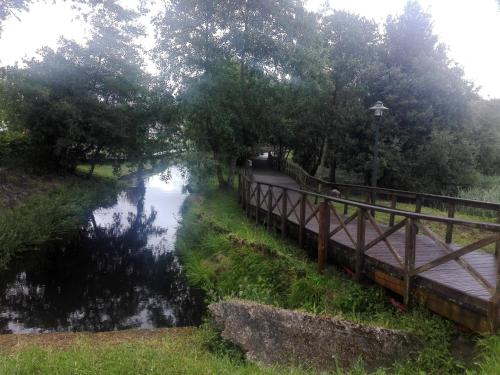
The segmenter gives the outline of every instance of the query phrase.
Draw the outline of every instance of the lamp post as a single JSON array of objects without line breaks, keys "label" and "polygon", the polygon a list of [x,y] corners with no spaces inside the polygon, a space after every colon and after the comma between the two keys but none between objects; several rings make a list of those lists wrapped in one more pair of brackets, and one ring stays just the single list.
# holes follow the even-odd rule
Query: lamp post
[{"label": "lamp post", "polygon": [[373,106],[368,109],[373,110],[375,117],[375,139],[374,150],[372,176],[372,180],[371,182],[373,187],[376,187],[378,178],[378,173],[379,163],[378,156],[379,138],[379,134],[380,122],[384,111],[389,109],[385,107],[382,101],[377,101]]}]

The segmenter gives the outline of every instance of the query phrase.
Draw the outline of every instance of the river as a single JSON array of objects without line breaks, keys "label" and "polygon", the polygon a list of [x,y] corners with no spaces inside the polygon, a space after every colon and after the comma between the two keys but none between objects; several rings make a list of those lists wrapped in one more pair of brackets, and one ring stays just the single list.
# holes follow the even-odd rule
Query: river
[{"label": "river", "polygon": [[178,167],[170,167],[166,171],[146,177],[138,182],[137,186],[120,192],[117,196],[116,203],[111,207],[96,209],[90,216],[87,224],[69,239],[57,241],[47,245],[43,250],[26,253],[11,263],[8,270],[0,273],[0,333],[18,333],[72,331],[105,331],[135,328],[148,328],[198,325],[204,312],[203,296],[187,284],[181,264],[175,250],[176,231],[179,224],[181,207],[188,194],[184,188],[186,180]]}]

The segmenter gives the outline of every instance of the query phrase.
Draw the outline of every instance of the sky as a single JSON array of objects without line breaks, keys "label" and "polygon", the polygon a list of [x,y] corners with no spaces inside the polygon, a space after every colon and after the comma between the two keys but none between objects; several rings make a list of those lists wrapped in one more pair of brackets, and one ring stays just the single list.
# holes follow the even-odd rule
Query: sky
[{"label": "sky", "polygon": [[[423,8],[432,16],[434,23],[434,30],[441,42],[448,46],[448,56],[464,68],[466,78],[480,88],[480,94],[485,98],[500,98],[500,47],[498,41],[500,37],[500,10],[496,0],[419,0]],[[75,20],[76,14],[68,3],[58,1],[56,5],[50,1],[35,3],[28,12],[19,13],[18,18],[12,17],[5,22],[3,32],[0,37],[0,65],[13,64],[20,61],[25,57],[33,57],[41,46],[55,47],[60,36],[82,42],[88,33],[88,27],[80,20]],[[332,8],[345,10],[362,15],[383,24],[387,16],[400,14],[407,0],[326,0]],[[154,45],[153,32],[147,17],[143,20],[150,35],[141,42],[148,49]],[[325,0],[306,0],[306,7],[313,11],[320,11],[325,3]],[[154,65],[148,61],[148,70],[154,72]]]}]

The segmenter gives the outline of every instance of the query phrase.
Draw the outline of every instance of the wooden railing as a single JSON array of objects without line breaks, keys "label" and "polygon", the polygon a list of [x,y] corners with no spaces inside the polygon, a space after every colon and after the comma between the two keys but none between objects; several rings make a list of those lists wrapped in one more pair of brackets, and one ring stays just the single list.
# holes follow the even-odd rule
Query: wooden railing
[{"label": "wooden railing", "polygon": [[[282,236],[286,236],[290,221],[298,226],[298,241],[300,246],[304,245],[306,230],[317,232],[318,254],[318,266],[321,271],[325,265],[329,243],[337,233],[342,231],[347,235],[349,247],[355,252],[355,278],[359,280],[362,276],[367,251],[377,244],[383,244],[388,256],[392,256],[402,272],[405,288],[403,296],[405,304],[411,304],[415,277],[449,262],[456,262],[481,285],[487,290],[489,294],[487,314],[492,330],[497,330],[499,322],[500,302],[500,292],[499,257],[495,258],[496,280],[489,280],[469,263],[464,256],[491,244],[500,242],[500,224],[462,220],[451,217],[442,217],[401,210],[343,198],[336,198],[310,191],[255,181],[252,176],[240,173],[238,183],[239,199],[248,216],[255,216],[256,223],[265,222],[269,230],[278,228]],[[433,223],[445,224],[450,231],[462,227],[478,229],[484,236],[461,248],[449,244],[452,234],[447,233],[444,240],[430,229]],[[433,260],[416,266],[416,254],[428,250],[422,240],[422,235],[430,238],[438,252]],[[390,214],[391,220],[388,226],[380,224],[375,220],[376,213]],[[369,225],[376,233],[376,238],[367,243],[367,229]],[[399,198],[401,192],[382,189],[366,189],[370,191],[383,191]],[[355,209],[349,216],[347,208]]]},{"label": "wooden railing", "polygon": [[[437,208],[445,211],[448,218],[454,218],[458,209],[463,208],[472,208],[480,211],[478,216],[487,217],[494,217],[496,222],[500,224],[500,204],[440,195],[422,193],[393,189],[374,187],[361,185],[329,182],[310,175],[305,170],[295,163],[288,160],[280,164],[277,159],[270,157],[273,168],[280,170],[296,180],[303,189],[312,191],[323,194],[332,189],[337,189],[340,193],[342,198],[349,200],[360,200],[361,196],[365,202],[375,206],[380,206],[382,202],[390,204],[387,206],[381,205],[396,210],[399,203],[408,203],[414,205],[414,213],[420,213],[423,207]],[[446,230],[445,243],[450,244],[453,240],[453,223],[448,221]],[[389,223],[390,227],[394,224],[394,214],[390,214]],[[496,244],[496,253],[500,252],[500,244]],[[374,217],[376,211],[372,211]],[[398,210],[407,211],[400,208]]]}]

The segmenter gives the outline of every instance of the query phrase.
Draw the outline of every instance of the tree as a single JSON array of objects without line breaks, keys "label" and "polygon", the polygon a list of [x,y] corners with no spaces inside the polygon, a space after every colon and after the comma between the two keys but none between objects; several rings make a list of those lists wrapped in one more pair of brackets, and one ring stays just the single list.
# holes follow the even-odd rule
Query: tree
[{"label": "tree", "polygon": [[[232,180],[238,159],[250,154],[251,149],[259,141],[262,128],[258,127],[263,124],[258,120],[266,105],[261,101],[265,97],[262,92],[265,87],[265,79],[256,73],[248,76],[248,92],[253,101],[249,103],[249,116],[255,120],[251,124],[240,121],[239,99],[242,95],[239,77],[239,67],[234,63],[222,60],[210,70],[189,84],[188,88],[181,97],[181,106],[185,115],[185,135],[198,149],[209,153],[216,162],[216,172],[220,187],[232,186]],[[228,169],[228,179],[224,178],[224,169]]]},{"label": "tree", "polygon": [[142,30],[136,26],[137,14],[118,5],[113,0],[94,6],[90,15],[91,22],[94,26],[90,40],[83,46],[70,41],[63,41],[57,52],[45,48],[41,61],[29,60],[26,68],[9,67],[6,71],[4,82],[4,99],[9,127],[29,132],[38,161],[45,161],[45,167],[73,170],[79,161],[88,160],[91,164],[89,178],[93,172],[95,164],[102,158],[119,160],[132,159],[142,166],[146,157],[151,157],[166,134],[166,127],[159,124],[163,120],[172,120],[164,113],[172,108],[173,98],[167,93],[152,89],[152,80],[141,70],[142,62],[139,49],[135,42]]},{"label": "tree", "polygon": [[[372,102],[377,98],[382,99],[390,109],[389,114],[383,122],[381,156],[383,171],[380,182],[387,186],[397,186],[403,188],[429,190],[423,170],[415,169],[417,165],[425,163],[426,154],[421,152],[421,146],[432,142],[433,132],[463,133],[468,134],[468,125],[471,121],[470,103],[477,97],[470,83],[464,79],[462,70],[447,58],[445,47],[441,45],[432,30],[432,22],[430,16],[424,12],[416,2],[409,2],[401,16],[388,19],[381,58],[383,66],[377,78],[371,81]],[[456,174],[455,185],[465,183],[468,178],[460,179],[460,174]],[[475,165],[461,165],[462,169],[470,169]],[[434,192],[451,192],[444,190]]]}]

